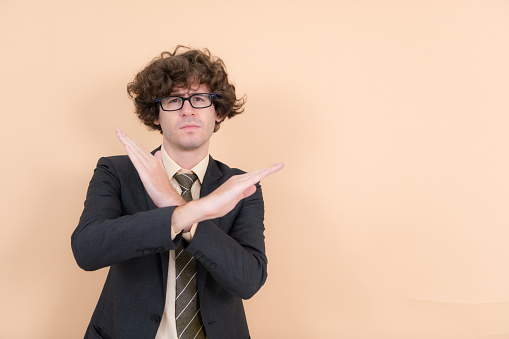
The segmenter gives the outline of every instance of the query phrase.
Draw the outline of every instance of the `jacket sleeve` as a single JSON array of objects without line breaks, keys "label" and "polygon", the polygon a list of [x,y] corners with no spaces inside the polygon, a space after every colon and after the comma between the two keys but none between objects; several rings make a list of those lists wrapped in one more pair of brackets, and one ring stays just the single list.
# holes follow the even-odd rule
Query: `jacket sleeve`
[{"label": "jacket sleeve", "polygon": [[79,266],[85,270],[95,270],[141,256],[175,249],[181,239],[180,235],[171,241],[171,217],[174,206],[169,207],[149,209],[148,197],[135,170],[130,161],[125,155],[121,157],[100,158],[89,185],[83,211],[77,227],[71,236],[71,244],[74,256]]},{"label": "jacket sleeve", "polygon": [[249,299],[258,291],[265,282],[267,277],[267,259],[265,254],[264,233],[264,204],[260,185],[257,185],[256,193],[240,201],[233,211],[218,220],[217,224],[213,221],[209,220],[199,223],[192,241],[186,248],[197,260],[201,262],[220,286],[232,294],[244,299]]}]

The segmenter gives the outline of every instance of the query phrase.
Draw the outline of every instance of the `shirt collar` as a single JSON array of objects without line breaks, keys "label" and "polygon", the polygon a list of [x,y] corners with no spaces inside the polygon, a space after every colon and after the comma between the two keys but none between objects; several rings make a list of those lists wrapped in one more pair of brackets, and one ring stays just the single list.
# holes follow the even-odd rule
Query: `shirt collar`
[{"label": "shirt collar", "polygon": [[[162,162],[166,172],[171,179],[174,174],[182,170],[186,171],[189,169],[182,169],[167,153],[162,144],[161,147],[161,156]],[[189,170],[193,171],[198,177],[200,183],[202,183],[208,166],[209,160],[209,154],[207,154],[199,163]]]}]

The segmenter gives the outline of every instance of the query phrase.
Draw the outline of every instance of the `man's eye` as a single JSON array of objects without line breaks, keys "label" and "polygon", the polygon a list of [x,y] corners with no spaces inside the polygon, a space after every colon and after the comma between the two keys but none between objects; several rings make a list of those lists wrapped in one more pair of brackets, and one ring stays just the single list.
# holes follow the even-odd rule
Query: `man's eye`
[{"label": "man's eye", "polygon": [[177,98],[170,98],[168,99],[168,103],[176,103],[180,102],[180,98],[176,97]]},{"label": "man's eye", "polygon": [[204,100],[203,96],[196,96],[192,97],[192,100],[196,102],[200,102],[204,101]]}]

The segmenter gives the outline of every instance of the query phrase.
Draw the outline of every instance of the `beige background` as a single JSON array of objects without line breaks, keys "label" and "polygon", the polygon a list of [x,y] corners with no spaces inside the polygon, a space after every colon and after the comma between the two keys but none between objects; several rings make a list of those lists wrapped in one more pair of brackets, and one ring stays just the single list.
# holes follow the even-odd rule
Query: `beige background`
[{"label": "beige background", "polygon": [[[233,166],[253,170],[283,160],[288,164],[284,172],[264,180],[269,278],[262,290],[246,305],[253,338],[472,338],[495,339],[509,338],[509,164],[508,157],[509,1],[192,1],[26,1],[0,0],[0,136],[1,148],[0,319],[0,338],[82,338],[107,272],[83,272],[76,266],[70,248],[70,236],[77,223],[90,177],[99,156],[124,153],[113,132],[117,125],[149,148],[158,146],[161,135],[148,131],[137,122],[125,88],[136,72],[163,50],[173,49],[177,43],[206,48],[223,58],[240,93],[249,95],[245,114],[225,123],[213,138],[211,155]],[[321,176],[319,183],[311,184],[311,176]]]}]

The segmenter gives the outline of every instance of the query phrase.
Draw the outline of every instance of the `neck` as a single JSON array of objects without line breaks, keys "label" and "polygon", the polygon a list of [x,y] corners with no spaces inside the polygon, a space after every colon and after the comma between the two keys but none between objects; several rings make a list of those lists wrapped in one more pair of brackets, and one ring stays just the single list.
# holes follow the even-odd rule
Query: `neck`
[{"label": "neck", "polygon": [[199,148],[190,150],[178,149],[173,148],[169,145],[163,140],[164,148],[170,158],[182,168],[187,170],[191,169],[195,166],[208,155],[208,143]]}]

